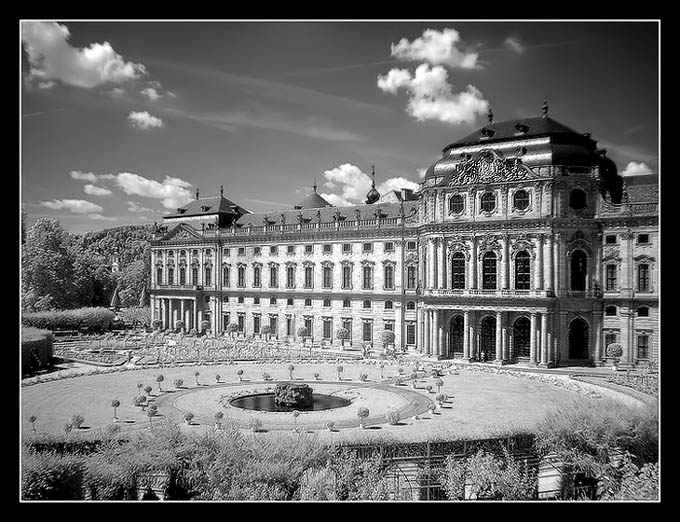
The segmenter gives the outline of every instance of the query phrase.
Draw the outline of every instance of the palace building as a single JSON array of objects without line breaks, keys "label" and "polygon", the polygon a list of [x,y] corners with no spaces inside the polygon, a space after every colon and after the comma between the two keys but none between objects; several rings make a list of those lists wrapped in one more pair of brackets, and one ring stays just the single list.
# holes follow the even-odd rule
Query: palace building
[{"label": "palace building", "polygon": [[494,123],[491,113],[485,127],[445,147],[441,158],[429,167],[418,192],[403,190],[380,195],[373,185],[363,206],[334,207],[314,191],[290,210],[253,213],[222,196],[199,197],[165,217],[152,242],[152,314],[170,329],[181,319],[188,330],[207,320],[213,333],[221,333],[232,322],[245,337],[258,336],[266,324],[275,338],[297,340],[296,329],[305,325],[313,343],[334,342],[338,327],[346,328],[354,345],[382,348],[382,331],[393,330],[397,349],[439,357],[541,365],[606,365],[608,346],[617,343],[624,349],[619,366],[643,365],[658,358],[659,345],[658,270],[658,176],[619,176],[615,164],[588,134],[578,133],[549,117],[546,104],[540,117]]}]

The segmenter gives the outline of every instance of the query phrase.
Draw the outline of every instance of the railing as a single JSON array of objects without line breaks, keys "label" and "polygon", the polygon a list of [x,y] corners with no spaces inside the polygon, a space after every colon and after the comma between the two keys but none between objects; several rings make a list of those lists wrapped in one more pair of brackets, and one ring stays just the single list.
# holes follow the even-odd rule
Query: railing
[{"label": "railing", "polygon": [[628,214],[635,215],[654,214],[658,213],[658,203],[654,202],[638,203],[630,203],[614,204],[605,202],[601,206],[600,211],[600,215],[611,215]]},{"label": "railing", "polygon": [[543,290],[491,290],[469,289],[428,289],[423,291],[425,296],[436,297],[458,296],[467,297],[477,296],[496,297],[535,297],[539,298],[552,297],[554,292]]}]

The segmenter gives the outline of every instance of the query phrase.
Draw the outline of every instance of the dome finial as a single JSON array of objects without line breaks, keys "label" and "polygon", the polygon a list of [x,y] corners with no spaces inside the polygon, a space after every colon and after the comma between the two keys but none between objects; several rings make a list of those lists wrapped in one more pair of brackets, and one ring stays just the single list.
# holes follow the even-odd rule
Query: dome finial
[{"label": "dome finial", "polygon": [[375,188],[375,169],[373,164],[372,167],[372,188]]},{"label": "dome finial", "polygon": [[196,188],[195,197],[197,201],[199,198],[199,190],[200,189]]},{"label": "dome finial", "polygon": [[222,198],[223,194],[223,185],[220,185],[220,195]]},{"label": "dome finial", "polygon": [[373,164],[372,166],[372,187],[367,194],[367,198],[366,203],[368,204],[372,204],[380,199],[380,195],[375,186],[375,169]]},{"label": "dome finial", "polygon": [[490,124],[493,123],[493,113],[492,108],[493,107],[489,106],[488,113],[488,121]]},{"label": "dome finial", "polygon": [[544,101],[542,108],[543,116],[545,118],[549,117],[548,116],[548,114],[549,106],[547,101]]},{"label": "dome finial", "polygon": [[317,186],[316,175],[314,179],[313,190],[315,194],[317,191]]}]

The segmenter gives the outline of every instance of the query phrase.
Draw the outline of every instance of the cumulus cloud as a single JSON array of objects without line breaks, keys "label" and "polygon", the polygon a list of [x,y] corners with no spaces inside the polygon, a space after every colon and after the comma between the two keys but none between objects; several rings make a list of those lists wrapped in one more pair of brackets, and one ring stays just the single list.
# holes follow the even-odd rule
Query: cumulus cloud
[{"label": "cumulus cloud", "polygon": [[94,183],[98,180],[98,176],[91,172],[86,173],[79,171],[71,171],[70,174],[71,178],[78,180],[89,181]]},{"label": "cumulus cloud", "polygon": [[163,96],[159,93],[156,89],[152,87],[148,87],[139,92],[148,97],[151,101],[155,101]]},{"label": "cumulus cloud", "polygon": [[155,210],[143,207],[139,202],[129,201],[127,201],[128,211],[131,212],[135,213],[150,212],[155,212]]},{"label": "cumulus cloud", "polygon": [[145,130],[153,128],[159,128],[164,126],[163,121],[159,118],[152,115],[148,111],[138,112],[133,111],[128,115],[128,119],[133,126],[134,127],[140,128]]},{"label": "cumulus cloud", "polygon": [[505,46],[511,50],[519,54],[523,53],[524,49],[524,46],[518,38],[514,36],[509,36],[504,42]]},{"label": "cumulus cloud", "polygon": [[191,184],[183,180],[166,176],[162,183],[157,181],[148,179],[135,173],[124,172],[116,175],[115,180],[116,185],[128,195],[135,195],[155,199],[159,199],[164,207],[168,209],[175,209],[189,202],[192,198],[191,192],[186,188],[191,186]]},{"label": "cumulus cloud", "polygon": [[[366,196],[372,185],[372,179],[370,175],[364,172],[357,166],[349,163],[345,163],[323,173],[325,180],[324,186],[334,191],[321,193],[321,196],[335,206],[349,206],[365,203]],[[419,190],[419,185],[403,177],[392,177],[380,183],[376,188],[381,195],[391,190],[411,189],[415,191]]]},{"label": "cumulus cloud", "polygon": [[144,65],[139,63],[126,62],[120,54],[116,53],[108,42],[91,44],[84,48],[72,47],[68,42],[70,32],[66,26],[55,22],[31,22],[22,23],[22,38],[30,66],[28,79],[41,84],[43,88],[51,86],[50,82],[58,81],[66,85],[89,88],[108,83],[121,83],[138,78],[147,73]]},{"label": "cumulus cloud", "polygon": [[421,37],[415,39],[411,42],[404,37],[396,44],[391,44],[391,55],[396,58],[413,61],[426,61],[433,65],[445,65],[453,68],[472,69],[479,68],[477,63],[478,53],[464,51],[458,47],[463,45],[459,33],[454,29],[446,28],[441,31],[430,29],[425,30]]},{"label": "cumulus cloud", "polygon": [[642,162],[638,163],[639,162],[630,161],[626,167],[620,174],[622,176],[626,176],[645,175],[653,173],[650,167],[646,163]]},{"label": "cumulus cloud", "polygon": [[108,195],[112,194],[112,191],[104,187],[101,187],[90,184],[86,184],[83,189],[86,194],[97,196],[101,196]]},{"label": "cumulus cloud", "polygon": [[116,217],[112,217],[104,216],[100,214],[96,213],[92,213],[94,214],[88,214],[89,219],[97,220],[112,221],[116,221],[119,219]]},{"label": "cumulus cloud", "polygon": [[445,68],[441,66],[431,67],[425,63],[417,66],[414,76],[406,69],[392,69],[386,76],[378,76],[378,86],[381,90],[394,94],[400,89],[404,90],[410,95],[406,112],[418,121],[437,120],[453,124],[466,123],[473,123],[477,115],[487,112],[489,104],[479,89],[469,84],[465,91],[454,93],[452,87],[448,82],[448,74]]},{"label": "cumulus cloud", "polygon": [[52,201],[45,201],[41,202],[41,205],[54,210],[67,210],[76,214],[90,214],[92,213],[97,214],[103,211],[103,207],[94,203],[85,200],[75,199],[56,199]]}]

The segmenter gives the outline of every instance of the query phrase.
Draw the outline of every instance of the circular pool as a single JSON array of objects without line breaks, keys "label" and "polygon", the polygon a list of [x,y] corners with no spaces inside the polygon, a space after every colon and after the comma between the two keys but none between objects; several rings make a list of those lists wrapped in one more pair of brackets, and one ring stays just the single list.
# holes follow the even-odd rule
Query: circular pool
[{"label": "circular pool", "polygon": [[291,412],[296,410],[301,411],[315,411],[326,410],[343,407],[350,405],[351,401],[341,397],[329,395],[314,393],[312,405],[307,407],[295,406],[288,406],[276,403],[274,393],[262,393],[243,396],[231,400],[229,404],[234,407],[251,410],[270,412]]}]

